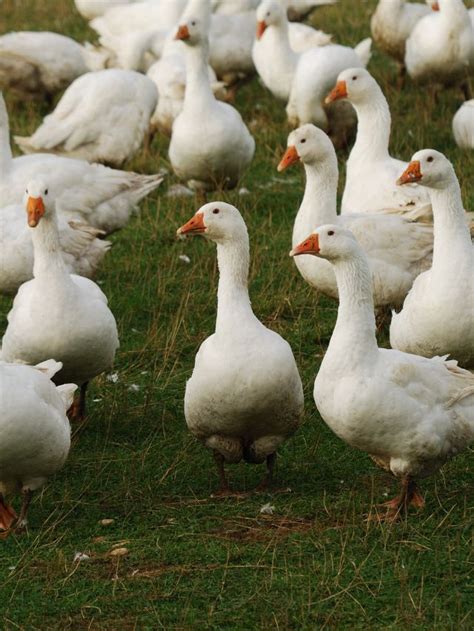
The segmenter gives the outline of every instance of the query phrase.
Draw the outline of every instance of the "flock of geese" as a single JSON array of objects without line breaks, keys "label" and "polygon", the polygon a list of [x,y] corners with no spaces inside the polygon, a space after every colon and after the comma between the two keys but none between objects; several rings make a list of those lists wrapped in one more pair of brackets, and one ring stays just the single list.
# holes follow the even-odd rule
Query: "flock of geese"
[{"label": "flock of geese", "polygon": [[[76,0],[76,7],[98,33],[100,45],[80,44],[59,34],[36,32],[9,33],[0,37],[0,86],[7,92],[47,99],[66,88],[56,107],[30,137],[14,137],[24,156],[12,157],[7,108],[0,93],[0,292],[15,295],[3,338],[0,359],[0,534],[24,530],[32,494],[65,463],[70,447],[70,419],[85,418],[87,383],[112,367],[119,344],[116,322],[102,290],[91,279],[111,245],[103,237],[125,225],[143,198],[160,185],[163,174],[144,175],[118,170],[157,130],[170,135],[169,158],[175,174],[197,192],[235,186],[254,157],[255,142],[240,114],[229,101],[241,83],[257,72],[263,85],[284,104],[292,129],[278,172],[300,162],[306,173],[305,192],[294,223],[291,256],[306,283],[339,302],[337,322],[314,385],[314,399],[321,417],[342,440],[366,453],[401,480],[401,494],[386,504],[382,517],[391,520],[424,503],[415,480],[432,474],[474,440],[474,299],[473,220],[465,210],[456,173],[447,157],[434,149],[421,149],[406,163],[389,155],[390,109],[382,90],[367,69],[373,40],[365,39],[354,48],[332,42],[330,35],[288,19],[302,18],[324,0],[157,0]],[[219,273],[216,331],[200,346],[183,399],[188,430],[215,454],[223,494],[230,493],[224,467],[227,462],[267,463],[267,474],[261,486],[270,484],[278,447],[295,433],[303,420],[303,388],[291,347],[281,336],[264,326],[253,312],[248,292],[249,242],[246,225],[237,207],[217,200],[204,205],[177,231],[179,236],[203,235],[216,244]],[[460,0],[429,0],[426,4],[380,0],[370,23],[375,44],[399,64],[401,86],[407,74],[415,81],[461,90],[468,99],[474,66],[473,15]],[[467,99],[452,121],[455,141],[468,151],[474,149],[474,101]],[[335,148],[351,139],[358,126],[346,167],[345,187],[339,212],[337,206],[338,164]],[[376,315],[392,310],[389,350],[377,346]],[[23,498],[19,516],[6,501],[7,494],[19,492]]]}]

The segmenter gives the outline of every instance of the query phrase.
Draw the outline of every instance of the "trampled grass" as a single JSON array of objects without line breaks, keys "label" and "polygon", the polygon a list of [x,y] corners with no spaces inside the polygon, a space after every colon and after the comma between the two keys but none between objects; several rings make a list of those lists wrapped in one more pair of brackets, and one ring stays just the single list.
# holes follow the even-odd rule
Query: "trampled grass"
[{"label": "trampled grass", "polygon": [[[473,486],[471,454],[465,453],[423,484],[427,502],[425,510],[394,526],[364,521],[373,506],[396,491],[396,482],[375,467],[366,455],[350,449],[332,434],[317,414],[312,397],[313,381],[336,319],[336,304],[315,295],[299,276],[289,256],[292,223],[302,193],[303,177],[299,167],[280,177],[275,169],[288,135],[284,111],[255,80],[238,94],[237,105],[257,138],[257,155],[242,183],[251,193],[226,192],[220,197],[238,206],[248,223],[252,247],[251,292],[255,312],[292,344],[306,389],[305,427],[280,451],[275,492],[228,500],[210,498],[218,482],[211,455],[187,433],[183,412],[183,392],[200,342],[213,331],[217,274],[214,247],[203,240],[175,241],[175,230],[199,208],[197,199],[168,200],[163,193],[176,180],[170,175],[161,189],[149,198],[127,228],[112,236],[114,246],[98,276],[120,326],[121,348],[116,360],[117,384],[100,377],[91,388],[87,423],[74,431],[73,447],[66,468],[49,483],[31,507],[29,533],[0,543],[0,604],[3,629],[262,628],[291,629],[355,628],[472,629],[472,523]],[[389,99],[393,116],[392,153],[407,159],[418,149],[432,146],[446,153],[455,165],[463,187],[465,207],[473,209],[473,155],[457,150],[451,135],[451,119],[462,99],[456,91],[443,91],[436,105],[427,90],[409,85],[401,92],[396,86],[395,69],[377,50],[370,66]],[[3,0],[2,30],[55,30],[81,39],[94,37],[68,0]],[[340,1],[338,6],[320,9],[312,21],[342,42],[353,44],[369,34],[369,17],[376,2]],[[6,94],[13,133],[32,133],[47,110],[47,104],[16,101]],[[167,139],[156,136],[149,152],[144,151],[126,167],[150,173],[167,166]],[[261,467],[229,466],[231,482],[237,489],[252,490],[263,473]],[[269,501],[275,508],[273,515],[260,515],[260,507]],[[2,299],[2,330],[11,300]],[[127,556],[110,556],[116,546],[129,549]],[[89,555],[88,561],[73,561],[77,551]],[[184,252],[192,259],[189,265],[178,259]],[[111,526],[100,525],[102,519],[113,519]]]}]

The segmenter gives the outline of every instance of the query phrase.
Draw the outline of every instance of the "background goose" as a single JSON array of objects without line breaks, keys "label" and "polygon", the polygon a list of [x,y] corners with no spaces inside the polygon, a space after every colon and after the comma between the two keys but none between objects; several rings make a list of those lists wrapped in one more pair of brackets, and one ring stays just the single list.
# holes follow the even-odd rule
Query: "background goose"
[{"label": "background goose", "polygon": [[90,70],[95,70],[103,67],[105,60],[103,55],[81,45],[70,38],[53,32],[39,32],[23,31],[4,34],[0,38],[0,89],[13,91],[21,97],[26,98],[33,96],[48,97],[65,88],[75,79]]},{"label": "background goose", "polygon": [[67,214],[70,219],[78,219],[108,233],[123,227],[128,221],[142,199],[161,184],[163,178],[160,174],[152,175],[145,175],[111,169],[101,165],[49,154],[37,154],[13,158],[10,146],[9,135],[8,115],[3,97],[0,92],[0,208],[12,204],[21,203],[25,189],[25,183],[34,178],[47,177],[51,188],[56,191],[58,212]]},{"label": "background goose", "polygon": [[277,333],[268,329],[257,319],[252,310],[248,293],[249,246],[246,226],[237,208],[222,202],[212,202],[202,207],[195,216],[178,230],[179,235],[203,234],[216,243],[219,271],[218,303],[215,333],[205,340],[197,353],[193,373],[186,385],[185,402],[185,414],[188,427],[193,434],[214,452],[219,469],[222,492],[229,491],[224,471],[224,462],[236,463],[242,459],[251,463],[267,462],[269,483],[278,447],[295,432],[300,424],[304,403],[302,385],[291,348]]},{"label": "background goose", "polygon": [[72,83],[66,91],[53,112],[44,119],[43,123],[31,137],[15,137],[15,141],[25,153],[38,152],[51,152],[68,157],[83,159],[93,162],[103,162],[119,167],[139,150],[149,129],[151,117],[157,105],[158,96],[155,84],[147,77],[136,72],[117,69],[108,69],[85,74]]},{"label": "background goose", "polygon": [[186,88],[183,109],[174,122],[169,150],[169,156],[174,171],[181,178],[188,180],[193,187],[202,188],[211,188],[222,185],[229,187],[235,186],[252,159],[255,151],[255,143],[237,110],[228,104],[216,101],[209,83],[207,66],[209,15],[205,17],[196,17],[186,14],[187,18],[179,28],[176,37],[184,42],[186,63]]},{"label": "background goose", "polygon": [[[62,468],[67,458],[70,446],[70,428],[66,413],[72,402],[74,393],[77,388],[76,384],[66,384],[56,387],[50,379],[63,367],[61,363],[50,359],[36,366],[27,366],[0,362],[0,538],[10,533],[13,527],[20,531],[26,526],[28,509],[34,492],[42,487],[48,478]],[[23,499],[19,518],[12,507],[5,504],[5,496],[10,493],[20,491]]]},{"label": "background goose", "polygon": [[432,267],[417,278],[405,301],[402,311],[393,315],[390,333],[391,347],[429,357],[446,354],[459,361],[460,365],[474,368],[474,248],[465,219],[459,184],[451,163],[438,151],[428,149],[414,153],[412,160],[399,180],[400,185],[416,181],[427,188],[431,198],[434,220],[434,247]]},{"label": "background goose", "polygon": [[424,502],[417,490],[415,479],[433,474],[449,459],[466,448],[474,439],[474,375],[458,367],[457,362],[438,357],[428,359],[395,350],[378,348],[375,333],[370,269],[365,254],[350,231],[331,224],[320,227],[292,251],[293,255],[311,254],[329,260],[334,267],[339,290],[339,305],[337,322],[314,384],[314,399],[322,418],[339,437],[353,447],[367,452],[402,481],[401,495],[387,503],[387,518],[395,519],[411,505],[422,506]]},{"label": "background goose", "polygon": [[453,117],[452,126],[454,138],[458,146],[463,149],[474,149],[474,99],[467,101],[461,106]]},{"label": "background goose", "polygon": [[73,382],[81,387],[81,395],[75,415],[82,419],[85,412],[85,397],[87,385],[90,379],[111,368],[119,344],[115,319],[107,304],[107,298],[95,283],[83,277],[69,274],[61,254],[53,189],[45,181],[37,180],[28,183],[25,196],[28,222],[31,232],[34,249],[34,278],[21,286],[14,300],[12,308],[8,315],[8,325],[2,341],[1,360],[36,364],[52,354],[64,364],[55,379],[56,384]]},{"label": "background goose", "polygon": [[332,102],[346,98],[353,106],[357,114],[358,124],[356,140],[346,164],[346,179],[341,206],[341,213],[358,212],[375,212],[385,209],[397,209],[402,212],[425,208],[430,214],[430,200],[427,191],[415,184],[403,190],[396,185],[396,179],[407,163],[391,157],[389,153],[389,146],[391,119],[389,107],[384,95],[376,81],[364,68],[351,68],[341,72],[338,77],[336,86],[325,100]]},{"label": "background goose", "polygon": [[104,13],[112,8],[117,6],[130,4],[138,0],[74,0],[76,8],[83,17],[89,20],[104,14]]},{"label": "background goose", "polygon": [[[415,278],[430,266],[433,246],[433,232],[431,226],[412,222],[400,215],[395,215],[368,213],[337,215],[337,188],[338,174],[337,157],[332,143],[326,134],[309,123],[290,133],[288,140],[288,148],[278,167],[280,171],[301,159],[306,173],[306,184],[304,196],[296,217],[293,232],[292,242],[295,247],[314,229],[323,224],[331,223],[352,230],[367,255],[371,271],[375,308],[389,305],[400,307]],[[338,290],[333,266],[326,260],[315,257],[297,257],[294,262],[305,280],[325,295],[338,299]]]}]

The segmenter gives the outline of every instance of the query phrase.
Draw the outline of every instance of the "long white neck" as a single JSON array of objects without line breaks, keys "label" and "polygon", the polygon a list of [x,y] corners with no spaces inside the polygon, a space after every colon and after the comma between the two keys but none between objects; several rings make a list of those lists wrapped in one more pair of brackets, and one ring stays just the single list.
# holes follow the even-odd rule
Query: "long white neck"
[{"label": "long white neck", "polygon": [[448,187],[441,189],[429,188],[434,218],[434,242],[432,272],[435,276],[447,277],[446,272],[450,270],[455,274],[460,264],[471,260],[473,256],[473,247],[471,241],[470,232],[466,222],[459,184],[454,174]]},{"label": "long white neck", "polygon": [[239,239],[217,245],[217,255],[219,272],[218,301],[216,324],[216,334],[235,336],[246,323],[256,320],[252,310],[248,292],[249,246],[247,233]]},{"label": "long white neck", "polygon": [[9,131],[8,116],[4,100],[0,93],[0,178],[10,169],[12,162],[12,153],[10,143]]},{"label": "long white neck", "polygon": [[374,310],[371,275],[366,258],[360,249],[351,259],[338,260],[334,265],[339,295],[339,305],[336,325],[327,352],[327,356],[335,355],[346,364],[356,368],[372,364],[378,351]]},{"label": "long white neck", "polygon": [[299,243],[309,235],[313,230],[321,225],[335,223],[337,216],[337,186],[338,174],[337,159],[335,154],[329,156],[325,161],[317,165],[313,164],[305,164],[306,183],[304,196],[295,221],[293,233],[293,247]]},{"label": "long white neck", "polygon": [[274,51],[276,59],[270,59],[268,63],[278,63],[279,67],[283,65],[287,70],[291,69],[294,74],[300,55],[293,50],[290,45],[289,34],[289,25],[288,20],[282,18],[279,24],[272,25],[267,28],[264,34],[266,40],[266,45]]},{"label": "long white neck", "polygon": [[[209,45],[207,40],[197,45],[186,45],[185,57],[186,63],[186,84],[184,104],[184,110],[189,108],[193,110],[204,107],[215,100],[210,84],[208,72],[208,67]],[[195,124],[199,124],[198,120]]]},{"label": "long white neck", "polygon": [[461,27],[465,25],[469,24],[469,15],[467,9],[462,0],[439,0],[439,14],[443,20],[451,26]]},{"label": "long white neck", "polygon": [[36,227],[30,229],[31,233],[34,251],[34,263],[33,274],[35,278],[46,276],[49,278],[56,276],[69,276],[64,263],[61,252],[57,220],[56,213],[53,211],[44,216]]},{"label": "long white neck", "polygon": [[378,86],[374,85],[370,98],[363,102],[353,104],[357,114],[358,123],[356,140],[349,157],[349,162],[354,159],[373,162],[374,161],[386,159],[389,155],[388,149],[390,136],[391,118],[389,107],[384,95]]}]

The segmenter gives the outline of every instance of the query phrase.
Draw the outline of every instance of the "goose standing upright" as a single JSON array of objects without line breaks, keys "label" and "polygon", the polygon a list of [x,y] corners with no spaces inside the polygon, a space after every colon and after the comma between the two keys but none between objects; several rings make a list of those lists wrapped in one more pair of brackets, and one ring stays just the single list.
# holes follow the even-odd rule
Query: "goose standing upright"
[{"label": "goose standing upright", "polygon": [[356,140],[346,164],[346,181],[342,199],[341,213],[360,212],[375,212],[386,209],[397,209],[401,212],[425,209],[430,214],[430,200],[427,191],[415,184],[405,189],[401,189],[394,182],[407,163],[389,156],[389,146],[391,119],[389,107],[381,88],[369,72],[361,68],[350,68],[340,73],[335,87],[325,100],[331,102],[346,98],[353,106],[357,114],[358,124]]},{"label": "goose standing upright", "polygon": [[251,464],[267,461],[268,473],[267,483],[270,481],[278,447],[298,429],[304,406],[302,385],[291,348],[285,340],[262,324],[253,313],[248,294],[249,245],[247,228],[237,208],[222,202],[213,202],[203,206],[189,221],[178,230],[179,235],[202,234],[216,243],[219,271],[218,305],[215,333],[203,342],[197,354],[193,373],[186,386],[185,401],[186,422],[191,432],[209,448],[213,450],[219,469],[222,492],[229,492],[224,470],[224,462],[236,463],[243,459]]},{"label": "goose standing upright", "polygon": [[[397,214],[367,213],[337,215],[337,188],[338,174],[337,157],[333,144],[325,133],[313,125],[307,124],[290,133],[288,140],[288,148],[278,167],[279,172],[301,159],[307,176],[304,196],[295,220],[292,241],[295,247],[312,230],[323,224],[332,223],[352,230],[368,257],[372,278],[375,308],[386,306],[400,307],[415,278],[430,266],[433,244],[433,228],[425,224],[412,222],[407,218]],[[334,269],[328,261],[315,257],[296,257],[295,263],[303,278],[322,293],[337,299],[338,291]]]},{"label": "goose standing upright", "polygon": [[416,479],[433,474],[448,460],[469,446],[474,439],[474,375],[457,366],[457,362],[438,357],[430,359],[390,349],[378,348],[375,331],[370,269],[364,252],[351,232],[338,226],[329,224],[320,227],[292,251],[293,255],[311,254],[326,259],[334,266],[339,292],[339,304],[337,322],[314,384],[314,399],[322,418],[339,437],[350,445],[367,453],[403,481],[400,496],[386,503],[388,519],[397,519],[411,504],[420,507],[425,503],[417,489]]},{"label": "goose standing upright", "polygon": [[184,20],[177,31],[176,38],[181,40],[185,47],[186,69],[186,87],[183,109],[173,123],[172,134],[169,150],[170,161],[175,172],[180,178],[186,179],[193,188],[210,189],[220,186],[234,187],[253,158],[256,143],[244,123],[238,111],[229,104],[216,101],[209,83],[207,64],[209,46],[208,35],[210,17],[208,0],[204,0],[205,11],[198,11],[193,15],[194,5],[186,10]]},{"label": "goose standing upright", "polygon": [[[18,532],[25,528],[27,521],[27,514],[33,493],[44,485],[47,478],[57,472],[63,465],[68,455],[70,444],[70,427],[66,412],[70,406],[77,386],[73,384],[66,384],[56,387],[50,380],[61,368],[62,364],[53,360],[48,360],[35,366],[29,366],[0,362],[0,538],[5,538],[15,527]],[[18,517],[12,507],[5,503],[5,496],[10,493],[21,491],[23,498],[21,511]]]},{"label": "goose standing upright", "polygon": [[64,365],[55,378],[56,383],[74,383],[81,386],[81,396],[74,412],[81,419],[85,413],[85,400],[87,384],[94,377],[111,368],[119,343],[115,319],[107,304],[107,298],[97,285],[90,280],[67,272],[60,248],[54,193],[49,199],[49,186],[42,179],[28,182],[25,196],[28,221],[31,230],[34,249],[34,278],[21,286],[14,300],[12,308],[8,315],[8,325],[3,338],[0,358],[8,362],[39,363],[52,355]]},{"label": "goose standing upright", "polygon": [[390,332],[390,341],[393,348],[429,357],[448,354],[466,368],[474,368],[474,248],[465,219],[459,183],[451,163],[438,151],[427,149],[414,154],[410,163],[398,181],[400,185],[416,181],[427,188],[432,202],[434,221],[434,247],[432,267],[416,279],[406,299],[401,312],[393,314]]}]

